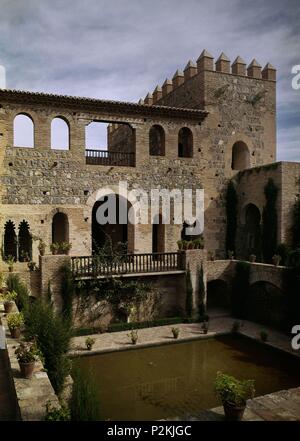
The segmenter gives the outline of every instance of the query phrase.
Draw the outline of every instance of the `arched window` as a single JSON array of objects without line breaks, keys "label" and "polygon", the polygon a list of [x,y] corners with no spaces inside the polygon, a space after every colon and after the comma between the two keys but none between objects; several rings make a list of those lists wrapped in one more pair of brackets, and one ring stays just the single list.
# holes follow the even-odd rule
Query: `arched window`
[{"label": "arched window", "polygon": [[69,150],[69,126],[66,121],[62,118],[61,117],[57,117],[52,120],[51,125],[51,149],[62,150]]},{"label": "arched window", "polygon": [[52,243],[56,243],[69,242],[69,224],[67,215],[64,213],[58,212],[53,216],[52,225]]},{"label": "arched window", "polygon": [[184,127],[179,130],[178,137],[178,157],[185,157],[189,158],[193,157],[193,135],[190,129],[186,127]]},{"label": "arched window", "polygon": [[159,125],[154,125],[150,128],[149,135],[149,154],[152,156],[164,156],[165,154],[165,136],[164,129]]},{"label": "arched window", "polygon": [[12,256],[16,261],[17,259],[17,238],[15,230],[15,226],[13,222],[10,220],[6,222],[4,229],[4,259],[6,259],[10,256]]},{"label": "arched window", "polygon": [[232,150],[232,165],[231,163],[232,170],[242,170],[250,167],[250,154],[247,146],[244,142],[240,141],[238,141],[233,145]]},{"label": "arched window", "polygon": [[34,125],[32,119],[28,116],[24,114],[19,114],[14,118],[13,129],[14,138],[13,142],[15,147],[21,147],[34,148]]},{"label": "arched window", "polygon": [[19,245],[19,261],[22,262],[30,261],[32,257],[32,237],[30,233],[29,223],[24,220],[20,223],[19,228],[19,241],[18,239]]}]

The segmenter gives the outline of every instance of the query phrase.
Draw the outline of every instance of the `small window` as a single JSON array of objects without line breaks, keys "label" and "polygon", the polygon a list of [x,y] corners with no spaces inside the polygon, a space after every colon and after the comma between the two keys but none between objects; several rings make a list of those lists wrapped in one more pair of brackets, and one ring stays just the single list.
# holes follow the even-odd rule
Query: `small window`
[{"label": "small window", "polygon": [[165,136],[164,129],[159,125],[156,125],[152,126],[149,132],[149,154],[152,156],[164,156],[165,154]]},{"label": "small window", "polygon": [[234,144],[232,148],[232,165],[231,163],[232,170],[241,170],[246,169],[250,167],[250,156],[249,151],[247,146],[244,142],[240,141]]},{"label": "small window", "polygon": [[51,125],[51,149],[60,150],[69,150],[69,126],[65,120],[60,117],[57,117],[52,120]]},{"label": "small window", "polygon": [[182,128],[181,128],[178,134],[178,157],[185,157],[189,158],[193,157],[193,137],[192,133],[190,129],[186,127]]},{"label": "small window", "polygon": [[13,127],[14,141],[14,146],[17,147],[34,148],[34,125],[32,119],[28,116],[24,114],[18,114],[14,119]]}]

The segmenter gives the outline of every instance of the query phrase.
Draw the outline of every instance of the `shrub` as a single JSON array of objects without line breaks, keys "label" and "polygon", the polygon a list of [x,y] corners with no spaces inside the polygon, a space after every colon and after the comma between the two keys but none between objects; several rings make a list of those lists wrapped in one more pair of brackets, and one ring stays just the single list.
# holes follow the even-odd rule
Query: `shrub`
[{"label": "shrub", "polygon": [[97,389],[94,384],[93,379],[92,381],[93,376],[91,371],[86,375],[77,368],[73,371],[72,376],[74,381],[73,386],[71,399],[70,403],[71,419],[73,421],[95,421],[99,420],[99,409],[100,411],[99,401],[97,393]]},{"label": "shrub", "polygon": [[180,331],[180,329],[175,327],[173,327],[172,330],[173,337],[176,339],[178,338]]},{"label": "shrub", "polygon": [[17,294],[16,299],[16,303],[19,310],[21,311],[27,307],[28,306],[30,293],[27,287],[20,279],[18,275],[10,274],[7,279],[6,283],[9,291],[15,291]]},{"label": "shrub", "polygon": [[186,314],[189,318],[190,317],[192,316],[193,308],[193,289],[191,280],[191,276],[190,269],[188,269],[186,273]]},{"label": "shrub", "polygon": [[66,320],[62,317],[54,313],[51,304],[37,300],[33,303],[25,310],[24,316],[25,324],[25,332],[28,339],[35,339],[37,344],[43,355],[46,368],[52,385],[57,395],[62,391],[65,379],[70,371],[70,361],[67,355],[70,345],[70,341],[72,334],[72,329],[70,321]]},{"label": "shrub", "polygon": [[46,412],[45,421],[69,421],[71,420],[71,416],[70,411],[67,406],[62,406],[58,408],[52,407],[50,403],[46,403]]},{"label": "shrub", "polygon": [[72,308],[74,293],[75,288],[74,287],[72,273],[70,266],[71,265],[65,265],[62,270],[63,274],[62,281],[62,291],[61,289],[63,305],[62,306],[62,312],[65,318],[67,319],[71,319],[72,315]]},{"label": "shrub", "polygon": [[138,331],[136,330],[131,330],[129,334],[126,335],[131,339],[131,342],[134,346],[137,343],[138,339]]}]

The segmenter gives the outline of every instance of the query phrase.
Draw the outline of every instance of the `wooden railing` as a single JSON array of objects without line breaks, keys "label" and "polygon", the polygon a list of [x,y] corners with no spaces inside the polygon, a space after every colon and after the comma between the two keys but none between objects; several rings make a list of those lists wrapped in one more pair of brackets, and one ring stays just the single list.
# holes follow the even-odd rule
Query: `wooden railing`
[{"label": "wooden railing", "polygon": [[95,256],[89,256],[71,257],[71,263],[72,273],[75,278],[86,277],[108,276],[112,275],[141,273],[160,272],[172,271],[181,269],[180,253],[174,252],[167,253],[154,253],[132,254],[127,254],[114,259],[108,257],[105,259]]},{"label": "wooden railing", "polygon": [[132,152],[112,152],[105,150],[94,150],[86,149],[85,152],[86,160],[86,164],[95,165],[118,166],[126,166],[135,167],[135,154]]}]

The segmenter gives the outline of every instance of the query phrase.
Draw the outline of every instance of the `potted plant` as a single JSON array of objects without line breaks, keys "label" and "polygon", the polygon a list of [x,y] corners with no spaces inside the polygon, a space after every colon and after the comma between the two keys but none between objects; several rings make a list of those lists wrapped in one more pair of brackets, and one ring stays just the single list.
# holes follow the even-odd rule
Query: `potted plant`
[{"label": "potted plant", "polygon": [[231,260],[235,259],[234,258],[234,252],[230,250],[228,250],[227,255],[228,253],[228,258]]},{"label": "potted plant", "polygon": [[252,254],[249,256],[249,261],[253,263],[256,261],[256,255]]},{"label": "potted plant", "polygon": [[15,351],[19,364],[22,376],[28,379],[32,377],[36,360],[37,362],[41,354],[37,348],[35,343],[23,343],[23,341]]},{"label": "potted plant", "polygon": [[211,261],[215,261],[215,253],[214,252],[210,252],[210,259]]},{"label": "potted plant", "polygon": [[87,337],[85,341],[86,347],[89,350],[91,350],[93,346],[95,343],[95,339],[90,337]]},{"label": "potted plant", "polygon": [[55,242],[56,243],[52,243],[50,246],[50,249],[52,253],[52,255],[57,255],[59,251],[60,247],[60,244]]},{"label": "potted plant", "polygon": [[259,332],[259,334],[262,341],[265,342],[268,340],[268,335],[267,331],[263,330]]},{"label": "potted plant", "polygon": [[181,240],[177,241],[178,249],[178,250],[182,250],[183,248],[183,242],[184,241]]},{"label": "potted plant", "polygon": [[240,328],[244,325],[239,321],[234,321],[232,325],[232,333],[236,333],[239,332]]},{"label": "potted plant", "polygon": [[208,321],[204,321],[201,327],[202,330],[204,334],[207,334],[208,332],[209,326]]},{"label": "potted plant", "polygon": [[21,313],[15,312],[17,313],[12,313],[8,314],[7,319],[7,324],[11,334],[12,339],[13,338],[19,338],[21,334],[21,327],[23,323],[23,316]]},{"label": "potted plant", "polygon": [[176,327],[173,327],[172,330],[173,335],[174,339],[178,339],[179,333],[180,333],[180,329]]},{"label": "potted plant", "polygon": [[5,261],[8,266],[8,268],[9,272],[13,272],[13,267],[15,262],[15,258],[13,256],[9,255],[6,259]]},{"label": "potted plant", "polygon": [[136,330],[130,330],[132,331],[128,334],[127,334],[130,339],[131,339],[131,342],[134,346],[137,343],[138,339],[138,331]]},{"label": "potted plant", "polygon": [[36,263],[32,261],[28,262],[27,266],[30,272],[31,270],[31,272],[35,271],[36,267]]},{"label": "potted plant", "polygon": [[40,256],[44,256],[46,250],[46,246],[45,242],[41,239],[39,239],[38,249]]},{"label": "potted plant", "polygon": [[14,303],[17,298],[17,294],[16,291],[12,290],[14,291],[9,291],[3,296],[4,302],[4,307],[5,313],[10,313],[12,310]]},{"label": "potted plant", "polygon": [[72,248],[72,244],[67,242],[62,242],[60,245],[60,250],[62,253],[63,254],[69,255],[70,249]]},{"label": "potted plant", "polygon": [[277,254],[275,254],[274,256],[273,254],[272,261],[275,266],[278,266],[281,260],[281,256]]},{"label": "potted plant", "polygon": [[238,421],[242,420],[243,416],[246,406],[246,400],[253,397],[255,392],[253,380],[239,380],[232,376],[221,373],[223,372],[218,372],[215,382],[215,391],[219,396],[222,402],[224,408],[225,418],[231,421]]}]

